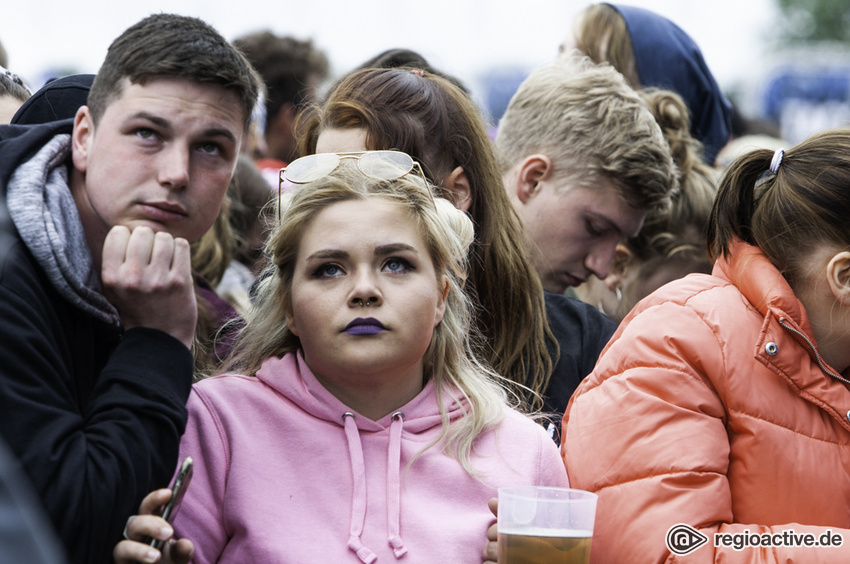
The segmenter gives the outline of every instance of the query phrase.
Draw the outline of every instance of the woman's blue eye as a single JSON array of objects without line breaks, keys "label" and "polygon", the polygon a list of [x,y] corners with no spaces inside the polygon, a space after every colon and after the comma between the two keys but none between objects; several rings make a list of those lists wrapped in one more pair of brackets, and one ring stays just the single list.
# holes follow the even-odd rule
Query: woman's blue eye
[{"label": "woman's blue eye", "polygon": [[325,264],[320,266],[315,270],[313,275],[317,277],[333,277],[338,276],[342,274],[342,269],[338,265],[332,264]]},{"label": "woman's blue eye", "polygon": [[385,268],[391,272],[404,272],[409,270],[413,270],[412,264],[408,261],[404,259],[395,257],[387,260],[385,264]]}]

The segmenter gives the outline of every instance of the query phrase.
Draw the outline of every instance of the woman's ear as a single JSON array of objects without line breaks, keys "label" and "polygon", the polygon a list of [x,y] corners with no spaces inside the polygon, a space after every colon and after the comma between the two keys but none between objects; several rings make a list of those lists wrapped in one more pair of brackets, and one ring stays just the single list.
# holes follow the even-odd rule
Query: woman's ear
[{"label": "woman's ear", "polygon": [[434,327],[436,327],[441,321],[445,314],[448,296],[450,289],[450,281],[448,277],[444,275],[443,280],[443,286],[437,304],[435,311],[435,320]]},{"label": "woman's ear", "polygon": [[850,306],[850,252],[846,251],[842,251],[832,257],[827,265],[827,279],[830,289],[837,300],[843,305]]},{"label": "woman's ear", "polygon": [[454,205],[459,209],[464,212],[468,211],[471,206],[472,200],[471,191],[468,179],[463,167],[458,166],[451,172],[445,182],[445,189],[449,192],[450,198]]}]

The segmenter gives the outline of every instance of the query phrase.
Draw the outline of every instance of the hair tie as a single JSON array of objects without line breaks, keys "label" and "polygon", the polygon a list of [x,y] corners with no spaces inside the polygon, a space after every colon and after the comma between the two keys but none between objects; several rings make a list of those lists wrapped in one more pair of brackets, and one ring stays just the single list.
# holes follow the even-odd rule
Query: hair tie
[{"label": "hair tie", "polygon": [[411,69],[410,71],[411,73],[420,77],[424,77],[425,75],[423,70],[417,69]]},{"label": "hair tie", "polygon": [[770,172],[775,175],[778,174],[779,168],[783,159],[784,153],[784,149],[777,149],[774,154],[769,168]]}]

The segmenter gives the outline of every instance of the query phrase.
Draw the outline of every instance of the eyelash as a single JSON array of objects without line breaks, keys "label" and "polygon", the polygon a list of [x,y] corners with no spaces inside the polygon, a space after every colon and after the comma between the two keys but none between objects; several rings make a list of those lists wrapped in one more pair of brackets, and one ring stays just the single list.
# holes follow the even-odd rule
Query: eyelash
[{"label": "eyelash", "polygon": [[390,262],[397,262],[402,266],[404,270],[402,271],[397,270],[391,272],[405,272],[415,270],[415,268],[410,261],[401,257],[390,257],[384,264],[385,268]]},{"label": "eyelash", "polygon": [[313,272],[312,277],[317,278],[332,278],[340,275],[339,274],[329,275],[326,274],[326,271],[331,268],[335,268],[341,272],[342,272],[342,268],[339,265],[331,263],[325,263],[317,267]]},{"label": "eyelash", "polygon": [[[344,271],[340,265],[333,263],[325,263],[318,266],[312,273],[312,277],[317,278],[334,278],[341,275]],[[403,273],[415,270],[417,268],[408,260],[401,257],[391,257],[386,260],[382,266],[382,270],[392,263],[397,263],[402,267],[397,270],[389,270],[392,274]],[[341,273],[328,275],[326,271],[332,268],[336,269]]]}]

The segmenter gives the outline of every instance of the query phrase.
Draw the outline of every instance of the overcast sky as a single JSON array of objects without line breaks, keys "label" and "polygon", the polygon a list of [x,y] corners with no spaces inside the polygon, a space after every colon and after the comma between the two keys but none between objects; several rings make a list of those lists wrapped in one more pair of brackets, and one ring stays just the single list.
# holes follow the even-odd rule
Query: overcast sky
[{"label": "overcast sky", "polygon": [[[303,0],[299,2],[264,0],[205,1],[197,0],[33,0],[6,1],[0,12],[0,38],[9,55],[9,66],[37,88],[51,69],[67,69],[79,72],[96,72],[111,41],[123,30],[151,12],[172,12],[200,17],[215,26],[228,39],[262,29],[312,40],[328,54],[334,74],[344,73],[379,52],[392,47],[406,47],[420,52],[436,67],[455,75],[473,86],[494,66],[532,68],[553,58],[574,17],[589,2],[576,0],[336,0]],[[766,69],[765,38],[776,15],[775,0],[627,0],[622,3],[647,7],[673,20],[696,40],[722,88],[730,90],[759,79]]]}]

